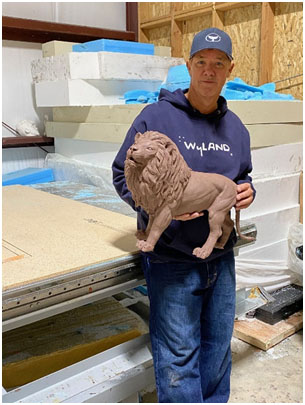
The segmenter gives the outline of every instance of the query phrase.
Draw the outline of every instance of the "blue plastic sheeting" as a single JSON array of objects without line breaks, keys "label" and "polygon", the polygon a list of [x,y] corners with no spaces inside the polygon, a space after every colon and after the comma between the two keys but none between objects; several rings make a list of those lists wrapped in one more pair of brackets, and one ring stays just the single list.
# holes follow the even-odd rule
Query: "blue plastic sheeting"
[{"label": "blue plastic sheeting", "polygon": [[43,183],[50,182],[54,181],[53,169],[37,168],[28,168],[25,169],[9,173],[2,176],[2,186],[14,185],[18,184],[19,185],[25,185]]},{"label": "blue plastic sheeting", "polygon": [[150,55],[154,55],[154,45],[152,44],[128,41],[124,41],[104,39],[100,39],[98,40],[91,41],[81,44],[77,44],[72,46],[73,52],[99,52],[103,51],[124,53],[141,54]]},{"label": "blue plastic sheeting", "polygon": [[[268,83],[258,87],[249,85],[239,78],[235,78],[235,79],[226,83],[223,88],[221,94],[224,97],[228,100],[295,100],[292,95],[283,94],[275,92],[275,83]],[[125,104],[133,103],[152,103],[158,100],[158,95],[161,88],[167,89],[172,92],[180,88],[183,90],[189,88],[191,78],[188,71],[186,64],[170,67],[168,73],[166,80],[160,87],[159,91],[152,93],[152,92],[137,90],[130,91],[124,94]]]},{"label": "blue plastic sheeting", "polygon": [[132,90],[125,93],[124,94],[125,104],[134,104],[153,103],[157,101],[159,95],[159,91],[155,92],[151,92],[146,90]]},{"label": "blue plastic sheeting", "polygon": [[190,83],[190,79],[191,79],[187,68],[185,64],[181,65],[175,66],[169,68],[168,74],[165,83],[161,85],[161,87],[173,92],[174,91],[178,89],[178,88],[185,89],[189,88]]}]

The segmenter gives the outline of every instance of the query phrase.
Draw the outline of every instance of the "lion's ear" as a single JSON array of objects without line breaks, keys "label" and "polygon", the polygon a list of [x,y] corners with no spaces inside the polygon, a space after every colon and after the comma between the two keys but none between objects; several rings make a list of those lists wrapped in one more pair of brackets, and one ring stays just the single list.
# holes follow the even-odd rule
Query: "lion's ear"
[{"label": "lion's ear", "polygon": [[139,136],[140,138],[143,134],[139,132],[135,135],[135,140],[136,142],[139,138]]}]

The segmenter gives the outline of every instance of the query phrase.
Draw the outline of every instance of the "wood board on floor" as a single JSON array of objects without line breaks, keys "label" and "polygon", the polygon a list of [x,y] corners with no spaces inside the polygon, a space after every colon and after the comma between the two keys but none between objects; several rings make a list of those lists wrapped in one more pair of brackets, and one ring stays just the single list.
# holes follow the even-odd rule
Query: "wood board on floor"
[{"label": "wood board on floor", "polygon": [[267,350],[274,346],[299,330],[303,328],[303,312],[300,311],[283,320],[274,325],[270,325],[257,319],[247,320],[235,320],[233,336],[246,342],[263,350]]},{"label": "wood board on floor", "polygon": [[3,289],[6,290],[14,287],[27,285],[42,280],[72,272],[78,269],[98,263],[108,262],[114,259],[125,257],[137,252],[135,234],[136,228],[136,219],[123,215],[51,194],[28,187],[19,185],[3,187],[2,201],[3,209],[3,223],[2,234],[5,241],[19,250],[27,253],[22,259],[4,262],[2,271]]}]

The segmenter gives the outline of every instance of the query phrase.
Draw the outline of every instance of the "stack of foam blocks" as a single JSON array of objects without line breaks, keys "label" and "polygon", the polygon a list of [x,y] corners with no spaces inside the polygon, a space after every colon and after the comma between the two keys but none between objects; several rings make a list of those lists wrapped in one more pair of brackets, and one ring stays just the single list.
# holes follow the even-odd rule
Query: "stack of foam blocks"
[{"label": "stack of foam blocks", "polygon": [[[34,61],[32,65],[32,72],[35,88],[37,107],[53,107],[53,120],[46,123],[46,134],[55,138],[55,151],[60,154],[90,164],[101,164],[108,168],[111,177],[111,163],[131,124],[146,104],[133,104],[125,105],[122,96],[125,91],[139,88],[155,91],[165,79],[169,67],[184,63],[184,59],[167,56],[104,52],[68,52]],[[302,166],[302,101],[297,100],[291,101],[245,101],[237,100],[228,102],[229,108],[238,115],[246,126],[250,133],[253,162],[253,177],[257,195],[253,205],[241,213],[242,221],[255,223],[258,233],[257,240],[254,244],[241,248],[237,260],[237,287],[261,285],[271,289],[291,282],[293,276],[287,267],[287,257],[288,253],[287,240],[290,226],[300,221],[299,189]],[[207,145],[196,145],[195,153],[207,154]]]}]

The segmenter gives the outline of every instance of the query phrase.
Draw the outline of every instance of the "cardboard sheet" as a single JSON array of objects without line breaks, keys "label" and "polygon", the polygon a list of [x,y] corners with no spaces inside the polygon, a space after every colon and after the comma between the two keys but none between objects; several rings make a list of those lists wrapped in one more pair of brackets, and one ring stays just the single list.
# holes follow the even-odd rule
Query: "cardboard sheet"
[{"label": "cardboard sheet", "polygon": [[[3,224],[2,233],[5,243],[3,259],[15,256],[21,256],[18,252],[22,251],[24,256],[16,260],[11,260],[3,262],[3,289],[6,290],[14,287],[27,285],[37,281],[72,272],[83,267],[127,256],[137,251],[135,234],[136,228],[136,220],[130,217],[47,193],[24,186],[5,186],[3,190],[2,198],[3,212]],[[17,253],[9,255],[7,249],[10,245],[15,247]]]}]

